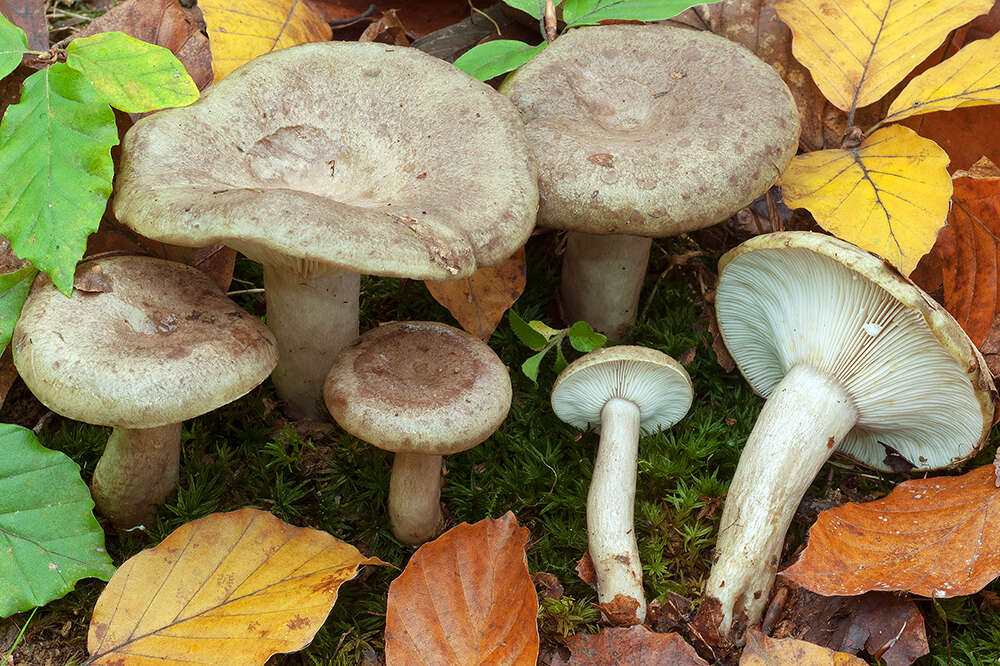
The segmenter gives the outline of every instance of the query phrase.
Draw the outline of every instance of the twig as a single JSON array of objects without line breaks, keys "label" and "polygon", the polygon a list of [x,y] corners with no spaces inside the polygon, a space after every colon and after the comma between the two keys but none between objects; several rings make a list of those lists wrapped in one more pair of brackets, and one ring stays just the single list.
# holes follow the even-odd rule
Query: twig
[{"label": "twig", "polygon": [[249,289],[235,290],[226,292],[227,296],[250,294],[265,293],[265,288],[251,288]]},{"label": "twig", "polygon": [[545,0],[545,8],[543,25],[545,38],[547,42],[551,42],[555,40],[557,36],[557,22],[555,10],[555,6],[553,0]]},{"label": "twig", "polygon": [[376,10],[376,4],[372,3],[364,12],[352,18],[336,20],[326,22],[332,27],[346,27],[365,19],[372,17]]},{"label": "twig", "polygon": [[494,27],[498,36],[502,36],[502,31],[499,25],[490,15],[483,11],[473,5],[472,0],[467,0],[469,6],[471,10],[474,14],[478,14],[486,18]]}]

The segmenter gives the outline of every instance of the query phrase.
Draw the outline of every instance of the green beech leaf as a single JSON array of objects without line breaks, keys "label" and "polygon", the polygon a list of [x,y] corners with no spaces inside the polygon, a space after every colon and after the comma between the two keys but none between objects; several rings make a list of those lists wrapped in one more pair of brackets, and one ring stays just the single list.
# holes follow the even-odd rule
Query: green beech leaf
[{"label": "green beech leaf", "polygon": [[22,29],[11,22],[0,13],[0,78],[7,76],[20,64],[24,52],[28,50],[26,35]]},{"label": "green beech leaf", "polygon": [[0,274],[0,352],[9,343],[12,332],[28,294],[33,280],[38,271],[33,267],[29,266],[14,272],[6,274]]},{"label": "green beech leaf", "polygon": [[[520,10],[528,14],[537,19],[541,19],[544,13],[545,4],[545,0],[503,0],[505,4]],[[561,0],[557,0],[553,3],[558,6]]]},{"label": "green beech leaf", "polygon": [[568,363],[563,352],[561,343],[556,346],[556,359],[554,365],[554,370],[557,374],[559,373],[568,366]]},{"label": "green beech leaf", "polygon": [[68,593],[81,578],[92,577],[109,580],[115,569],[104,548],[104,533],[91,511],[94,505],[87,487],[81,478],[79,466],[63,453],[43,448],[30,430],[10,424],[0,424],[0,618],[47,603]]},{"label": "green beech leaf", "polygon": [[75,266],[84,253],[87,236],[97,229],[111,191],[113,169],[110,148],[119,142],[113,112],[96,94],[83,76],[63,63],[57,63],[30,76],[25,81],[20,103],[9,106],[0,125],[0,225],[0,234],[8,238],[15,254],[51,276],[56,287],[68,295],[72,289]]},{"label": "green beech leaf", "polygon": [[547,351],[542,351],[530,357],[521,364],[522,372],[535,384],[536,388],[538,384],[537,379],[541,362]]},{"label": "green beech leaf", "polygon": [[592,25],[608,19],[647,21],[665,20],[673,17],[694,5],[714,3],[719,0],[566,0],[563,6],[563,19],[568,27]]},{"label": "green beech leaf", "polygon": [[508,320],[513,331],[520,341],[525,345],[534,350],[539,350],[546,346],[547,341],[546,337],[534,329],[512,309],[508,311]]},{"label": "green beech leaf", "polygon": [[587,322],[583,321],[578,321],[571,326],[568,333],[571,346],[578,351],[586,353],[593,351],[603,346],[607,341],[607,337],[600,333],[595,332]]},{"label": "green beech leaf", "polygon": [[184,106],[198,99],[199,93],[196,85],[179,60],[166,48],[141,41],[121,32],[105,32],[87,38],[71,40],[67,48],[66,64],[81,73],[90,81],[98,95],[113,107],[129,113],[140,113],[168,107]]},{"label": "green beech leaf", "polygon": [[482,81],[486,81],[497,76],[514,70],[527,62],[546,46],[545,42],[534,46],[515,40],[495,40],[475,46],[457,59],[453,64],[459,69]]}]

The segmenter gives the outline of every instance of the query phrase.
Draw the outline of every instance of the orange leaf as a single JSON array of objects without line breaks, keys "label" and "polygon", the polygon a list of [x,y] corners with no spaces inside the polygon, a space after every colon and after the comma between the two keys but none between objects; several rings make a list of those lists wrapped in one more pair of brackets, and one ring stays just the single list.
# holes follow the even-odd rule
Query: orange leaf
[{"label": "orange leaf", "polygon": [[808,589],[823,595],[855,595],[871,590],[901,590],[938,598],[968,595],[978,591],[1000,574],[1000,521],[995,517],[1000,508],[1000,490],[994,485],[995,473],[993,465],[986,465],[962,476],[929,478],[904,482],[883,499],[861,504],[850,503],[822,512],[810,531],[808,545],[798,561],[781,574]]},{"label": "orange leaf", "polygon": [[708,665],[706,661],[699,657],[693,648],[676,633],[656,633],[649,631],[643,624],[627,628],[617,627],[606,628],[596,635],[582,634],[575,634],[566,641],[566,647],[570,650],[571,656],[567,666],[595,666],[611,664],[670,664],[674,666],[689,666]]},{"label": "orange leaf", "polygon": [[449,666],[469,666],[477,664],[535,665],[539,646],[536,619],[538,602],[527,568],[525,548],[529,534],[527,529],[519,527],[513,514],[509,512],[498,519],[484,519],[472,525],[462,523],[418,549],[402,574],[390,584],[385,636],[387,666],[418,664]]},{"label": "orange leaf", "polygon": [[867,662],[850,654],[835,651],[807,642],[789,638],[785,639],[772,639],[762,634],[758,629],[750,628],[746,635],[746,645],[739,661],[739,666],[867,666]]},{"label": "orange leaf", "polygon": [[990,10],[995,0],[951,0],[939,3],[922,0],[869,0],[865,2],[838,3],[827,0],[777,0],[774,8],[793,32],[793,53],[810,71],[814,80],[827,99],[840,109],[849,112],[877,101],[940,45],[951,30]]},{"label": "orange leaf", "polygon": [[314,9],[303,0],[242,0],[238,4],[228,0],[200,0],[198,6],[202,10],[207,27],[212,55],[215,80],[221,79],[246,62],[260,55],[302,43],[330,40],[332,33],[331,28]]},{"label": "orange leaf", "polygon": [[298,650],[310,642],[332,608],[340,585],[353,577],[361,564],[385,564],[376,558],[365,558],[353,547],[321,531],[291,526],[264,511],[245,509],[223,514],[213,514],[181,526],[154,548],[142,552],[126,561],[116,572],[98,600],[89,629],[88,644],[92,664],[156,664],[160,666],[203,664],[232,666],[262,664],[273,654]]},{"label": "orange leaf", "polygon": [[507,310],[523,293],[526,282],[526,267],[525,252],[523,246],[509,258],[500,264],[479,269],[468,278],[454,281],[424,281],[427,288],[433,297],[450,312],[467,332],[487,341]]},{"label": "orange leaf", "polygon": [[[944,291],[944,305],[964,329],[976,346],[981,346],[990,333],[996,316],[1000,311],[1000,288],[997,281],[1000,270],[1000,169],[988,162],[979,162],[972,172],[958,172],[953,177],[954,193],[947,226],[941,231],[931,254],[938,259]],[[935,284],[926,284],[933,292]]]}]

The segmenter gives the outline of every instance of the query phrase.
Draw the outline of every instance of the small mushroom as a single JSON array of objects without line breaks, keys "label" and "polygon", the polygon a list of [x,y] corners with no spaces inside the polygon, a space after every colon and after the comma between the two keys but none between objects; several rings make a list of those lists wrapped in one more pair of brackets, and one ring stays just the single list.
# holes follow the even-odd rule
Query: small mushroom
[{"label": "small mushroom", "polygon": [[368,274],[429,280],[452,280],[469,276],[479,267],[502,262],[526,241],[533,227],[537,201],[537,180],[519,114],[505,97],[441,60],[411,48],[374,43],[329,42],[299,45],[256,58],[209,88],[198,102],[185,108],[162,111],[137,122],[125,136],[114,201],[116,217],[139,233],[161,241],[196,246],[223,242],[263,264],[268,324],[278,341],[281,358],[272,378],[289,414],[296,418],[321,418],[323,381],[335,355],[358,335],[359,274]]},{"label": "small mushroom", "polygon": [[979,451],[993,422],[996,391],[982,357],[954,319],[919,288],[876,257],[834,237],[808,232],[784,232],[757,236],[722,256],[716,303],[720,331],[729,350],[750,386],[767,400],[745,446],[727,496],[716,549],[716,558],[704,594],[721,602],[720,634],[738,641],[745,628],[758,622],[768,601],[788,527],[804,493],[830,455],[836,451],[869,467],[890,471],[889,457],[900,456],[919,471],[956,465]]},{"label": "small mushroom", "polygon": [[638,601],[636,616],[641,622],[645,617],[646,605],[642,582],[642,571],[634,529],[634,505],[640,432],[647,434],[672,426],[687,413],[693,398],[692,384],[685,369],[672,358],[656,350],[633,346],[618,346],[596,350],[574,361],[559,374],[552,389],[551,402],[553,410],[560,419],[578,428],[593,426],[600,431],[600,440],[587,502],[587,517],[589,552],[595,568],[599,601],[608,604],[619,594]]},{"label": "small mushroom", "polygon": [[181,422],[238,399],[266,379],[278,360],[274,338],[263,324],[240,309],[206,275],[188,266],[150,257],[114,256],[81,263],[77,275],[98,276],[96,289],[80,283],[68,299],[43,276],[37,277],[13,333],[13,361],[29,390],[52,411],[76,420],[115,428],[94,471],[91,487],[97,508],[118,527],[130,527],[151,520],[154,506],[171,495],[178,481]]},{"label": "small mushroom", "polygon": [[614,339],[622,339],[634,322],[652,239],[713,225],[751,203],[774,183],[796,151],[799,134],[798,114],[793,98],[779,75],[744,47],[713,34],[662,25],[613,25],[570,30],[507,79],[500,89],[520,108],[539,169],[540,200],[538,226],[569,230],[562,271],[561,298],[566,321],[585,320]]},{"label": "small mushroom", "polygon": [[481,443],[496,431],[509,412],[512,390],[507,368],[486,343],[460,330],[437,322],[394,322],[366,332],[336,357],[324,387],[325,402],[332,416],[347,432],[378,447],[395,453],[389,492],[389,515],[393,533],[405,544],[418,544],[437,536],[443,524],[440,502],[442,456],[465,451]]}]

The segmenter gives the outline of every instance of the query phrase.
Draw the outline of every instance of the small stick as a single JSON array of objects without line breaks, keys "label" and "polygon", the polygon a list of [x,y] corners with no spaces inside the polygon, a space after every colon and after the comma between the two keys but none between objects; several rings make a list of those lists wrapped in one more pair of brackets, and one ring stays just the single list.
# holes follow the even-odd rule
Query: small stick
[{"label": "small stick", "polygon": [[545,6],[544,21],[545,37],[547,42],[551,42],[555,40],[557,36],[557,23],[554,4],[553,0],[545,0]]}]

